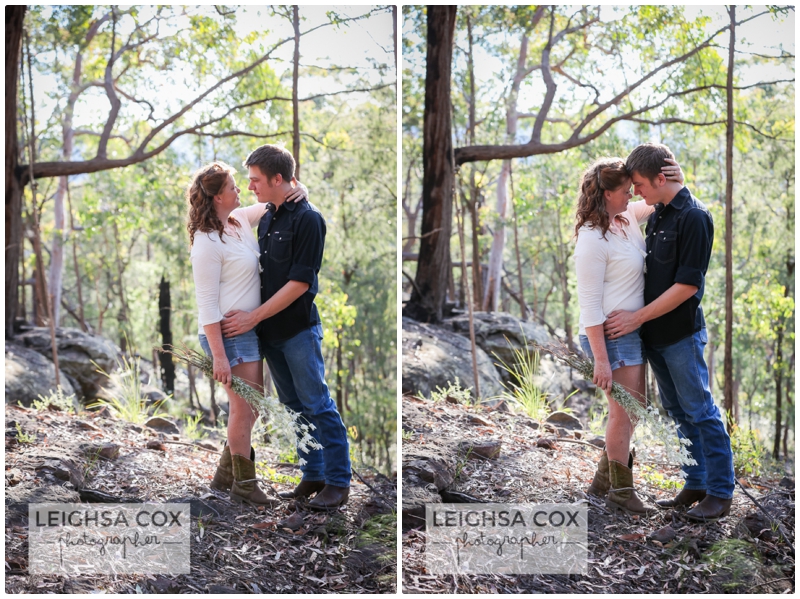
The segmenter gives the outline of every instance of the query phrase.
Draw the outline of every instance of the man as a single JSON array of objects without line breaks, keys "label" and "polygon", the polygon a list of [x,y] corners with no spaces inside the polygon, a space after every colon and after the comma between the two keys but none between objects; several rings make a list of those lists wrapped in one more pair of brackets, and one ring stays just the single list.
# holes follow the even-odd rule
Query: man
[{"label": "man", "polygon": [[678,424],[678,434],[691,440],[690,452],[698,464],[683,467],[686,477],[684,488],[675,498],[657,502],[660,507],[667,508],[699,504],[687,512],[687,517],[696,521],[710,521],[729,514],[734,486],[733,459],[730,440],[720,413],[709,390],[708,371],[702,352],[708,340],[701,303],[704,291],[704,282],[713,243],[713,222],[709,211],[682,184],[667,180],[660,171],[665,158],[675,159],[668,147],[658,144],[644,144],[637,147],[627,159],[626,166],[634,186],[634,193],[656,208],[647,225],[646,240],[644,307],[636,312],[614,311],[604,324],[605,334],[614,339],[640,328],[648,360],[657,380],[663,407]]},{"label": "man", "polygon": [[322,326],[314,300],[318,290],[317,276],[321,265],[326,229],[324,218],[308,201],[284,203],[284,195],[290,190],[296,164],[290,152],[280,146],[264,145],[253,151],[243,163],[249,170],[249,188],[262,203],[271,202],[277,208],[266,212],[258,227],[261,274],[261,306],[252,312],[231,311],[222,322],[222,332],[227,336],[240,334],[256,327],[261,352],[266,360],[281,403],[301,415],[315,427],[312,436],[324,446],[322,450],[303,450],[298,443],[298,451],[303,479],[293,491],[280,494],[285,498],[307,498],[316,493],[308,505],[313,509],[323,510],[343,505],[348,498],[351,473],[346,429],[331,397],[324,376],[324,363],[321,350]]}]

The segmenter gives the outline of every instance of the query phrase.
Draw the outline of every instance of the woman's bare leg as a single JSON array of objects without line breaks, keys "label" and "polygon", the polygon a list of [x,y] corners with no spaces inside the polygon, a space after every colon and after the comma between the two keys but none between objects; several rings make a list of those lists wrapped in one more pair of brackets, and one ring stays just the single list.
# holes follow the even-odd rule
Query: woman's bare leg
[{"label": "woman's bare leg", "polygon": [[[237,454],[250,458],[251,432],[258,414],[244,399],[228,388],[227,391],[229,399],[228,442],[232,454]],[[256,389],[262,389],[263,373],[263,361],[241,363],[231,368],[232,374],[243,379]]]},{"label": "woman's bare leg", "polygon": [[[634,428],[627,413],[615,400],[608,396],[609,406],[609,416],[606,431],[606,450],[609,460],[613,460],[627,466],[630,447],[630,442]],[[645,398],[645,365],[637,365],[635,366],[622,367],[612,372],[613,381],[618,383],[627,389],[630,394],[644,404]]]}]

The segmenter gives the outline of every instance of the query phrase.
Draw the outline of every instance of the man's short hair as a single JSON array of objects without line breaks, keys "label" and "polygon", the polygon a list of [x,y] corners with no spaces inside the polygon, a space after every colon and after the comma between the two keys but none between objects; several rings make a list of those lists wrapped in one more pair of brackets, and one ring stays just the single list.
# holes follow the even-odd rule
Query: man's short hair
[{"label": "man's short hair", "polygon": [[631,152],[626,161],[626,169],[631,176],[635,171],[652,182],[661,172],[661,168],[666,164],[664,160],[668,158],[674,160],[674,155],[666,145],[653,143],[646,143],[638,146]]},{"label": "man's short hair", "polygon": [[290,182],[295,172],[295,161],[292,155],[287,149],[282,146],[266,144],[259,147],[250,153],[243,163],[245,167],[257,166],[267,178],[272,178],[279,174],[285,180]]}]

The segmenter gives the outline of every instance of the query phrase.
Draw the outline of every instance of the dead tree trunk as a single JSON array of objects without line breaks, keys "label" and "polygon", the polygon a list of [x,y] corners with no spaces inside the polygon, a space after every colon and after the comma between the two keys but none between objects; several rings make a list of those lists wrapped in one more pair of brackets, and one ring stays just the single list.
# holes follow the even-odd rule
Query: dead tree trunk
[{"label": "dead tree trunk", "polygon": [[[733,153],[734,131],[733,83],[734,65],[735,31],[735,6],[731,5],[728,10],[730,19],[730,36],[728,58],[728,67],[726,91],[727,95],[726,156],[726,214],[725,253],[726,279],[725,292],[725,339],[724,362],[724,399],[723,403],[727,421],[727,427],[729,434],[733,426],[732,418],[733,410],[733,367],[732,356],[733,334],[733,266],[732,262],[733,212]],[[776,449],[779,441],[780,433],[777,428]],[[780,392],[778,392],[778,401],[780,401]]]},{"label": "dead tree trunk", "polygon": [[434,322],[442,319],[448,285],[451,275],[450,238],[452,230],[452,202],[454,179],[452,160],[452,138],[450,104],[451,65],[457,6],[428,6],[427,25],[427,53],[423,134],[423,186],[421,234],[419,256],[414,290],[405,310],[408,316],[420,321]]},{"label": "dead tree trunk", "polygon": [[[159,300],[160,332],[162,339],[162,349],[166,350],[171,349],[173,342],[170,320],[171,314],[171,303],[170,284],[168,280],[162,275],[159,287]],[[163,388],[166,393],[174,396],[175,388],[175,366],[170,353],[164,351],[159,354],[161,377]]]},{"label": "dead tree trunk", "polygon": [[300,35],[299,6],[295,5],[292,8],[292,20],[294,32],[293,76],[292,98],[293,124],[293,144],[292,153],[296,163],[295,176],[300,180],[300,141],[299,118],[298,84],[299,80],[299,63],[300,55],[299,51]]}]

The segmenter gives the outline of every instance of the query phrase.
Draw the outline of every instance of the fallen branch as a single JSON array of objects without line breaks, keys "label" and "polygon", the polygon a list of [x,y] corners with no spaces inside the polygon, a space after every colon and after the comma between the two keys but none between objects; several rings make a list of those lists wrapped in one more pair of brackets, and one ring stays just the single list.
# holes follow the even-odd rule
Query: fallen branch
[{"label": "fallen branch", "polygon": [[795,552],[793,545],[788,534],[781,523],[775,518],[751,495],[747,491],[738,479],[735,479],[741,490],[767,517],[772,524],[775,525],[787,544],[790,548],[793,556]]},{"label": "fallen branch", "polygon": [[388,501],[383,494],[378,491],[370,484],[353,468],[351,468],[353,474],[365,485],[388,507],[392,509],[396,509],[396,505]]}]

